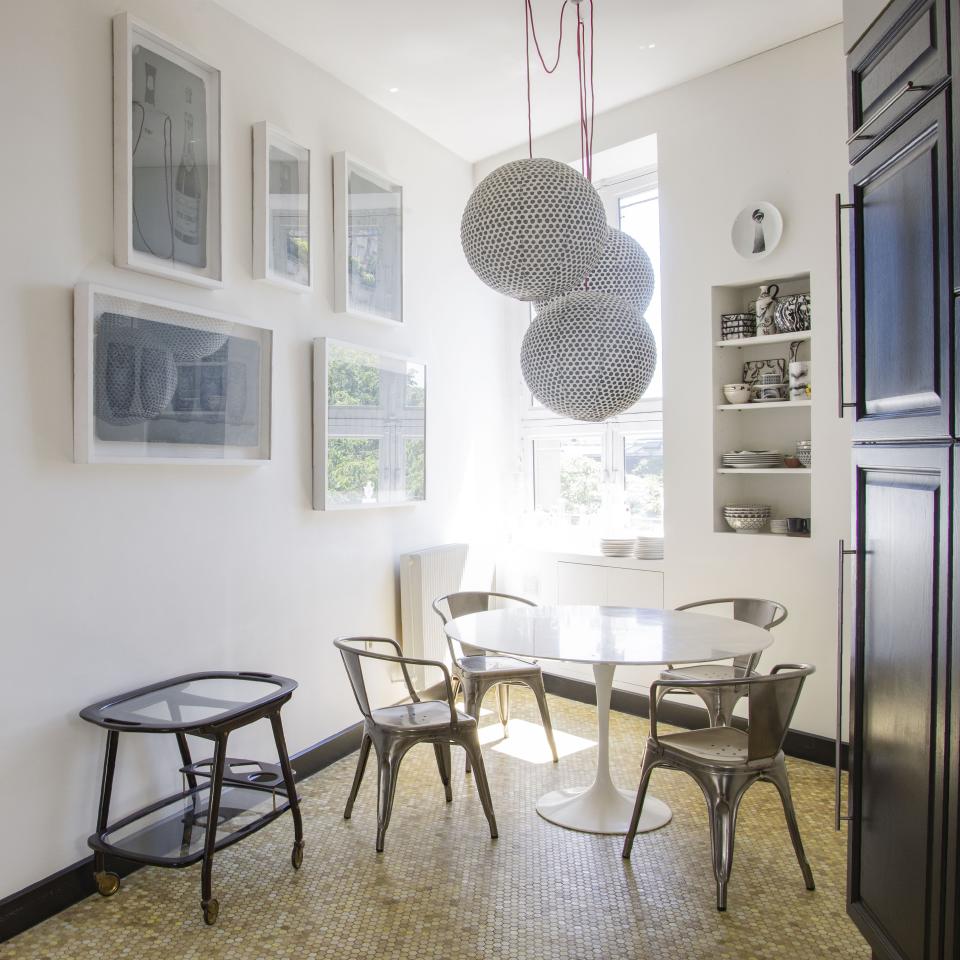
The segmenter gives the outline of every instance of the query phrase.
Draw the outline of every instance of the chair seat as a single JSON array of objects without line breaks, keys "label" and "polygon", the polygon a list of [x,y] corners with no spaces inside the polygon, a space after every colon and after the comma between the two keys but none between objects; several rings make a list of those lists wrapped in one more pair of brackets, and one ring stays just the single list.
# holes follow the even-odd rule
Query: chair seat
[{"label": "chair seat", "polygon": [[[735,667],[731,664],[718,664],[690,665],[662,671],[659,677],[663,680],[735,680],[743,678],[744,674],[738,674]],[[756,676],[756,672],[751,672],[748,676]],[[695,693],[695,690],[690,690],[689,693]]]},{"label": "chair seat", "polygon": [[744,766],[748,764],[748,733],[732,727],[713,727],[709,728],[661,735],[658,740],[666,752],[689,756],[713,765],[726,767],[737,766]]},{"label": "chair seat", "polygon": [[502,674],[506,676],[535,675],[541,672],[540,666],[517,658],[506,656],[477,655],[460,658],[457,662],[458,667],[466,675],[491,674]]},{"label": "chair seat", "polygon": [[[404,704],[373,710],[371,716],[374,723],[379,726],[395,730],[437,730],[451,727],[451,714],[449,704],[444,701],[423,701],[416,703]],[[473,727],[476,723],[474,718],[457,710],[458,722],[465,727]]]}]

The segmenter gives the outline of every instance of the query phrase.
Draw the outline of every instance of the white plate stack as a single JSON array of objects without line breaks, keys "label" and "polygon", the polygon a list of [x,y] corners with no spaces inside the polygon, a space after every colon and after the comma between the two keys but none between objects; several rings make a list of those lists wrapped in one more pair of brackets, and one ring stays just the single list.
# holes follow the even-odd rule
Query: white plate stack
[{"label": "white plate stack", "polygon": [[780,452],[773,450],[752,451],[745,450],[741,451],[732,451],[721,455],[722,467],[736,469],[766,469],[783,467],[783,456]]},{"label": "white plate stack", "polygon": [[636,541],[636,537],[626,537],[622,538],[601,538],[600,545],[602,555],[608,557],[633,557]]},{"label": "white plate stack", "polygon": [[786,519],[780,518],[771,518],[769,522],[770,533],[784,535],[788,532]]},{"label": "white plate stack", "polygon": [[660,560],[663,559],[664,544],[663,537],[645,537],[641,536],[636,538],[635,543],[634,557],[638,559]]}]

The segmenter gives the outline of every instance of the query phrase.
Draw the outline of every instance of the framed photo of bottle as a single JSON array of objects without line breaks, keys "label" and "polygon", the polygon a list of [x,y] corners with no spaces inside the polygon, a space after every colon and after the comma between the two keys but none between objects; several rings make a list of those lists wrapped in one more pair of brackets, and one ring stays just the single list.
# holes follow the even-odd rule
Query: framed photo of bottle
[{"label": "framed photo of bottle", "polygon": [[115,262],[119,266],[208,287],[222,286],[221,229],[221,72],[124,12],[114,17],[114,208]]},{"label": "framed photo of bottle", "polygon": [[253,274],[256,279],[264,279],[299,292],[309,292],[312,288],[311,214],[310,191],[310,151],[294,142],[289,136],[268,122],[259,122],[253,126]]},{"label": "framed photo of bottle", "polygon": [[87,283],[76,286],[74,302],[74,460],[79,463],[169,463],[259,465],[271,460],[271,434],[273,331],[240,319],[179,303],[156,299],[98,284]]},{"label": "framed photo of bottle", "polygon": [[403,324],[403,188],[393,180],[341,152],[333,157],[334,203],[335,311],[363,319],[398,324]]},{"label": "framed photo of bottle", "polygon": [[426,499],[426,365],[412,358],[329,338],[314,339],[313,416],[314,420],[313,505],[315,510],[351,510],[416,504]]}]

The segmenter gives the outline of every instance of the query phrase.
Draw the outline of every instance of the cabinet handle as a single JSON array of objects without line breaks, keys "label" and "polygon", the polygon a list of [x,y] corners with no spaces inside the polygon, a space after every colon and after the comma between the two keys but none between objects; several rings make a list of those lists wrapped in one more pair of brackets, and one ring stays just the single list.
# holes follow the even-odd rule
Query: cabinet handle
[{"label": "cabinet handle", "polygon": [[902,98],[909,93],[922,93],[931,90],[931,86],[916,84],[912,81],[908,81],[897,90],[880,108],[871,118],[863,123],[845,142],[848,146],[856,141],[866,139],[872,139],[874,135],[864,133],[870,127],[887,112]]},{"label": "cabinet handle", "polygon": [[843,319],[843,261],[842,238],[842,211],[846,209],[853,209],[856,205],[852,203],[843,203],[841,196],[838,192],[835,196],[835,226],[837,287],[836,291],[837,305],[837,345],[838,359],[837,363],[838,377],[838,417],[842,420],[846,408],[855,407],[855,402],[847,402],[844,398],[844,342]]},{"label": "cabinet handle", "polygon": [[852,818],[848,815],[841,815],[841,771],[842,749],[842,674],[844,660],[843,651],[844,601],[845,593],[844,588],[845,556],[855,555],[857,551],[846,548],[844,539],[839,539],[838,544],[838,605],[837,628],[836,699],[835,778],[835,830],[840,831],[842,821],[847,821]]}]

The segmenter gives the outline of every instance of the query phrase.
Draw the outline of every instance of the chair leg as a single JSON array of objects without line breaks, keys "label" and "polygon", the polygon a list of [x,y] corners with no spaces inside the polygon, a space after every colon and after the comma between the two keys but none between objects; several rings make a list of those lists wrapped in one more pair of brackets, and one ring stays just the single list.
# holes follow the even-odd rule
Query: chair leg
[{"label": "chair leg", "polygon": [[707,790],[712,845],[713,865],[716,883],[717,907],[718,911],[725,911],[727,903],[727,887],[732,870],[736,822],[739,805],[743,795],[753,779],[730,781],[725,778],[719,778],[710,784]]},{"label": "chair leg", "polygon": [[449,743],[434,743],[434,749],[441,780],[444,787],[446,802],[452,802],[452,794],[450,778],[451,764],[450,747]]},{"label": "chair leg", "polygon": [[461,741],[469,760],[473,761],[474,778],[480,801],[489,824],[491,839],[498,839],[498,831],[492,803],[492,799],[487,779],[477,731],[473,731],[463,734]]},{"label": "chair leg", "polygon": [[376,852],[383,852],[385,834],[391,817],[400,762],[400,757],[395,755],[385,756],[381,755],[378,759],[378,825],[376,843]]},{"label": "chair leg", "polygon": [[[478,682],[474,680],[467,682],[463,682],[464,700],[464,708],[466,713],[474,718],[479,725],[479,718],[482,696]],[[471,761],[470,752],[467,750],[465,764],[465,774],[471,774]]]},{"label": "chair leg", "polygon": [[719,725],[723,725],[721,718],[722,708],[719,695],[714,690],[706,690],[702,691],[695,691],[703,702],[706,708],[708,715],[708,723],[711,728]]},{"label": "chair leg", "polygon": [[532,689],[537,700],[540,712],[542,724],[544,728],[552,754],[554,763],[558,762],[558,755],[544,684],[541,673],[533,680],[527,681],[527,685]]},{"label": "chair leg", "polygon": [[501,724],[503,728],[504,737],[509,736],[508,727],[510,716],[510,684],[506,683],[502,683],[497,686],[498,711]]},{"label": "chair leg", "polygon": [[787,825],[796,856],[802,872],[807,890],[815,890],[815,885],[811,868],[806,858],[798,826],[785,764],[782,760],[766,773],[766,778],[776,786],[781,798]]},{"label": "chair leg", "polygon": [[657,763],[657,758],[648,741],[643,757],[640,780],[635,805],[622,850],[623,859],[629,859],[640,819],[651,774]]},{"label": "chair leg", "polygon": [[351,819],[352,811],[361,784],[365,770],[372,742],[370,736],[366,733],[364,733],[359,750],[358,761],[352,786],[347,801],[344,812],[344,819]]}]

